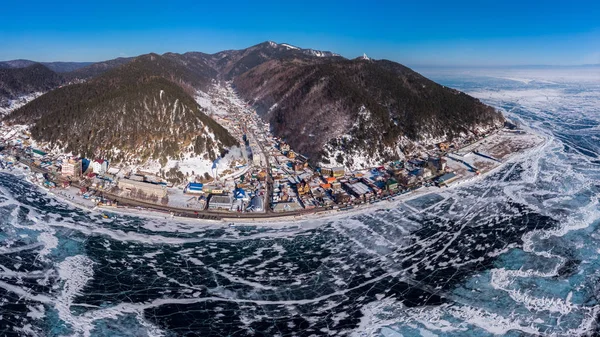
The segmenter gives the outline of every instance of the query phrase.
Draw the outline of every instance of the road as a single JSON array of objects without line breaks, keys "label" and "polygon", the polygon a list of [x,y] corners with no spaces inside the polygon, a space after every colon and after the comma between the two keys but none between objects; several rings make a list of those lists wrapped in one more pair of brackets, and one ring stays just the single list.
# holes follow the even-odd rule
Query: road
[{"label": "road", "polygon": [[263,142],[259,141],[253,130],[252,135],[255,141],[259,146],[267,162],[267,172],[266,183],[267,183],[265,195],[265,202],[263,202],[265,210],[265,213],[272,213],[271,201],[272,199],[272,192],[273,188],[272,187],[273,183],[272,172],[270,163],[270,159],[268,153],[264,148]]}]

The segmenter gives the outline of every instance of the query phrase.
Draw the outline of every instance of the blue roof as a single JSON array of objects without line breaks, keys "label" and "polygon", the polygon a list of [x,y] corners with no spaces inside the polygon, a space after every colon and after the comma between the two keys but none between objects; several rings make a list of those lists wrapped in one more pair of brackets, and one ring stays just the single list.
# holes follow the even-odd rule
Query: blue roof
[{"label": "blue roof", "polygon": [[244,198],[242,197],[246,196],[246,192],[241,188],[237,188],[234,192],[234,198],[238,199],[239,198]]},{"label": "blue roof", "polygon": [[189,183],[188,185],[188,189],[194,190],[197,189],[201,189],[203,188],[203,184],[201,183]]}]

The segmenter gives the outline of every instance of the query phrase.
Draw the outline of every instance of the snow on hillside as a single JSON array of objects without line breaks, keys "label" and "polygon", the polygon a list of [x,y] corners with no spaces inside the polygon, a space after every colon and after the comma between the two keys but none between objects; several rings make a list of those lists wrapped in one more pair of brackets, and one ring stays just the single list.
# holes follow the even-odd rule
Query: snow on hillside
[{"label": "snow on hillside", "polygon": [[206,92],[198,90],[195,99],[200,106],[206,110],[206,115],[215,115],[224,116],[229,114],[232,109],[239,110],[244,108],[245,104],[237,95],[232,87],[231,83],[228,82],[224,85],[220,85],[216,84]]},{"label": "snow on hillside", "polygon": [[133,171],[139,170],[145,172],[154,174],[160,177],[160,171],[166,172],[172,169],[175,169],[185,175],[188,181],[193,181],[197,177],[204,177],[206,173],[212,177],[225,178],[234,175],[243,171],[244,167],[242,167],[245,161],[240,148],[236,147],[232,147],[224,157],[218,159],[214,162],[201,156],[197,156],[191,152],[184,153],[181,159],[169,159],[164,169],[158,161],[150,160],[143,165],[131,166],[128,168]]},{"label": "snow on hillside", "polygon": [[30,94],[21,96],[15,99],[11,99],[7,100],[7,105],[0,104],[0,117],[4,116],[17,109],[38,97],[42,95],[42,92],[36,92]]}]

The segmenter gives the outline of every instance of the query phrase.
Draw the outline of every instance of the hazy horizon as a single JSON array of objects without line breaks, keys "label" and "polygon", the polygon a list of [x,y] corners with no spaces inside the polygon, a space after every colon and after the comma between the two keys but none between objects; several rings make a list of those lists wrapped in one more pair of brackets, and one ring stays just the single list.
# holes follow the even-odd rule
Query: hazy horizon
[{"label": "hazy horizon", "polygon": [[[308,46],[297,45],[292,43],[269,40],[258,42],[242,48],[228,48],[212,52],[208,52],[201,50],[191,50],[180,52],[167,51],[163,52],[148,51],[135,55],[126,56],[120,55],[104,59],[90,60],[64,59],[60,59],[44,60],[20,57],[9,59],[0,59],[0,62],[16,61],[18,60],[31,61],[44,63],[63,62],[67,63],[71,62],[76,63],[93,63],[106,61],[111,59],[137,57],[142,55],[154,53],[161,55],[167,53],[176,53],[181,54],[191,52],[201,52],[209,54],[217,53],[221,51],[230,50],[236,50],[248,48],[266,42],[271,41],[280,44],[287,44],[304,49],[313,49],[317,50],[328,51],[339,54],[343,57],[350,59],[358,57],[364,54],[371,57],[368,51],[358,55],[343,55],[334,50],[328,49],[319,49]],[[600,63],[560,65],[562,64],[508,64],[486,65],[440,64],[430,64],[406,63],[396,60],[388,59],[411,67],[428,68],[470,69],[487,69],[510,68],[569,68],[592,67],[599,67]],[[375,60],[380,58],[372,57]]]},{"label": "hazy horizon", "polygon": [[368,5],[361,1],[330,2],[306,1],[302,5],[272,1],[255,2],[201,3],[186,1],[173,1],[166,3],[131,1],[124,3],[109,0],[100,4],[68,1],[52,3],[35,0],[31,2],[9,2],[4,5],[0,25],[0,60],[27,59],[43,62],[54,61],[94,62],[121,57],[130,57],[151,52],[156,53],[198,51],[212,53],[228,49],[242,49],[267,40],[320,50],[330,50],[350,59],[365,54],[377,59],[387,59],[409,65],[450,66],[499,66],[552,65],[562,66],[600,63],[600,26],[597,19],[600,15],[600,3],[585,0],[566,7],[563,2],[551,0],[543,4],[511,1],[497,2],[471,0],[460,2],[431,1],[426,3],[381,1],[374,5]]}]

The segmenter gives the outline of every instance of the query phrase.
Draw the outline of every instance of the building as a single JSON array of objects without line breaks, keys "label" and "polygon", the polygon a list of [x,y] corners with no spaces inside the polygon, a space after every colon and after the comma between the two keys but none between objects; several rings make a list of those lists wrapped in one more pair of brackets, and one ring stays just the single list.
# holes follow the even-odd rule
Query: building
[{"label": "building", "polygon": [[261,159],[260,150],[257,146],[251,148],[252,156],[252,160],[254,165],[259,166],[261,165]]},{"label": "building", "polygon": [[258,196],[254,196],[251,200],[250,203],[249,207],[248,205],[247,211],[258,212],[263,212],[264,210],[263,200],[262,198]]},{"label": "building", "polygon": [[328,168],[324,167],[322,168],[321,169],[321,174],[326,176],[335,177],[340,177],[345,175],[345,168],[343,167],[336,167]]},{"label": "building", "polygon": [[296,184],[298,194],[303,195],[308,194],[310,191],[310,185],[304,181],[302,181]]},{"label": "building", "polygon": [[140,192],[147,196],[152,196],[163,197],[167,195],[167,191],[166,186],[157,184],[153,184],[134,180],[128,179],[120,179],[117,185],[120,189],[124,191],[128,191],[130,195],[135,196]]},{"label": "building", "polygon": [[302,209],[302,206],[296,202],[290,201],[286,202],[280,202],[274,205],[273,207],[273,211],[276,212],[282,212],[297,211]]},{"label": "building", "polygon": [[42,158],[46,156],[48,154],[42,151],[37,149],[33,149],[32,152],[33,156],[36,158]]},{"label": "building", "polygon": [[445,159],[444,158],[436,157],[430,157],[428,160],[428,166],[432,171],[439,172],[444,171],[446,168],[447,163]]},{"label": "building", "polygon": [[350,192],[357,197],[366,196],[364,195],[369,196],[371,193],[371,189],[365,184],[361,182],[358,182],[354,183],[347,183],[346,185],[349,191]]},{"label": "building", "polygon": [[333,172],[333,176],[336,177],[343,177],[346,172],[346,168],[345,170],[343,166],[339,166],[331,169]]},{"label": "building", "polygon": [[431,178],[433,174],[431,169],[427,168],[422,168],[420,171],[420,176],[425,179]]},{"label": "building", "polygon": [[61,174],[66,177],[80,177],[82,173],[82,163],[80,159],[78,158],[72,158],[68,160],[63,162],[61,170]]},{"label": "building", "polygon": [[249,199],[244,189],[239,187],[235,189],[233,195],[234,199],[238,200],[239,199],[246,201],[250,200]]},{"label": "building", "polygon": [[335,202],[339,204],[346,203],[350,202],[351,198],[348,194],[339,192],[341,193],[339,193],[335,194],[334,197]]},{"label": "building", "polygon": [[224,192],[223,188],[221,187],[210,185],[203,185],[202,190],[204,193],[211,194],[223,194]]},{"label": "building", "polygon": [[93,172],[99,175],[103,175],[107,171],[108,167],[108,162],[104,160],[100,159],[94,159],[96,160],[92,161],[91,165]]},{"label": "building", "polygon": [[189,183],[184,190],[184,193],[191,194],[200,194],[204,193],[203,190],[203,184],[201,183]]},{"label": "building", "polygon": [[286,153],[290,151],[290,146],[287,144],[282,142],[282,143],[278,144],[280,145],[280,148],[281,152]]},{"label": "building", "polygon": [[450,143],[446,142],[442,142],[438,144],[439,149],[442,151],[448,151],[450,146]]},{"label": "building", "polygon": [[435,180],[438,185],[441,186],[447,185],[457,179],[458,179],[458,176],[455,174],[451,172],[452,173],[447,173],[439,177]]},{"label": "building", "polygon": [[229,195],[211,195],[208,201],[208,209],[213,210],[225,210],[229,211],[231,209],[233,202],[233,198]]},{"label": "building", "polygon": [[399,186],[397,181],[391,178],[386,182],[386,187],[388,190],[389,191],[397,191]]}]

